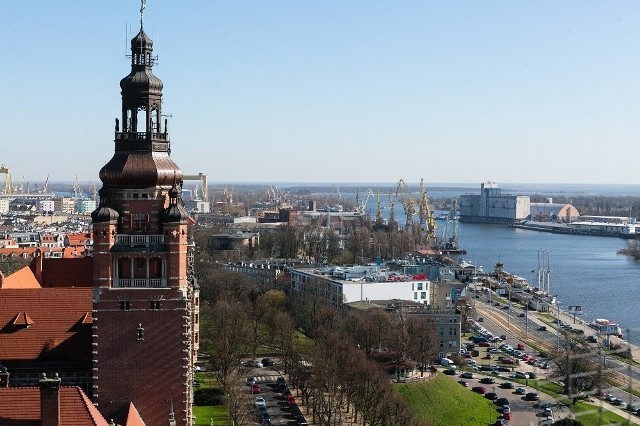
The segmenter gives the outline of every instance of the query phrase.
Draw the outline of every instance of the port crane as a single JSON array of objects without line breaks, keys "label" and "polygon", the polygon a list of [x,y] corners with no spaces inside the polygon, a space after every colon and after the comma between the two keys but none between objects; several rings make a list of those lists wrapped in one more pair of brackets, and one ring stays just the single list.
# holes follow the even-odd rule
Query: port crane
[{"label": "port crane", "polygon": [[202,189],[202,201],[209,201],[207,176],[202,173],[198,173],[197,175],[183,175],[183,181],[199,181]]},{"label": "port crane", "polygon": [[5,175],[4,181],[4,185],[3,194],[13,194],[14,192],[13,184],[12,182],[10,169],[7,166],[3,165],[1,166],[0,167],[0,173]]},{"label": "port crane", "polygon": [[403,206],[406,217],[405,230],[410,230],[414,227],[414,222],[413,218],[417,212],[416,206],[416,202],[411,193],[408,189],[402,177],[397,184],[396,189],[396,199],[399,199]]},{"label": "port crane", "polygon": [[420,183],[419,196],[419,209],[418,214],[420,222],[419,221],[420,237],[418,243],[425,243],[433,247],[437,244],[435,216],[434,212],[430,205],[428,195],[424,185],[424,181],[421,177]]}]

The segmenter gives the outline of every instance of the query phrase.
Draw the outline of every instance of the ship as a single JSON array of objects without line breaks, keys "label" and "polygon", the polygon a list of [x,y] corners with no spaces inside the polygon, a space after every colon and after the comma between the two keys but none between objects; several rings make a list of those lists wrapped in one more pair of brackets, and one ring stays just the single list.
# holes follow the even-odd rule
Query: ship
[{"label": "ship", "polygon": [[619,326],[616,322],[606,319],[596,319],[588,325],[599,333],[606,335],[613,335],[621,338],[623,337],[621,328]]}]

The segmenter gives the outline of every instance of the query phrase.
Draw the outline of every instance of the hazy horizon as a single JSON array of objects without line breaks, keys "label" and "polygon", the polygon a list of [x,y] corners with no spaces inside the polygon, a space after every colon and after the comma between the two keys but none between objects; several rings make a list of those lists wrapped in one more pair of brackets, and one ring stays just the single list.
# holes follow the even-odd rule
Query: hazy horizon
[{"label": "hazy horizon", "polygon": [[[195,0],[187,4],[148,1],[143,28],[153,40],[158,62],[152,72],[163,81],[163,111],[168,117],[173,159],[186,174],[205,173],[211,182],[398,182],[436,181],[460,183],[485,181],[535,183],[633,184],[638,181],[635,148],[640,138],[640,54],[640,3],[632,1],[604,2],[570,0],[563,2],[518,1],[456,2],[403,1],[390,3],[262,1],[230,2]],[[115,0],[108,2],[7,2],[0,18],[0,34],[4,48],[0,77],[5,83],[0,107],[5,141],[0,147],[0,161],[11,169],[14,181],[50,176],[53,181],[98,181],[98,171],[113,155],[114,119],[121,114],[119,81],[129,73],[128,44],[139,28],[139,1]]]}]

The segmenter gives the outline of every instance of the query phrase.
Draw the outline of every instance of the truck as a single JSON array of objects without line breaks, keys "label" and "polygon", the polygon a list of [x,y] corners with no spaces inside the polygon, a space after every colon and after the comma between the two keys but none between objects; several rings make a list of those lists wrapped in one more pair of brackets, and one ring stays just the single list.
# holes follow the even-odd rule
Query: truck
[{"label": "truck", "polygon": [[455,368],[455,364],[454,364],[453,360],[452,360],[448,358],[441,358],[440,360],[440,364],[441,366],[445,366],[453,368]]}]

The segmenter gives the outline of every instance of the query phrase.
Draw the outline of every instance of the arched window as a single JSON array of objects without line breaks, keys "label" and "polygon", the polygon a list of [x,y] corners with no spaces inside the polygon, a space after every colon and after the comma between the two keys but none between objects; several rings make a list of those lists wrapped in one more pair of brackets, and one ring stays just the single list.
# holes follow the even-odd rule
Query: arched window
[{"label": "arched window", "polygon": [[122,258],[118,260],[118,267],[117,276],[121,279],[130,279],[132,278],[131,273],[132,272],[131,265],[131,259],[127,258]]},{"label": "arched window", "polygon": [[162,269],[162,259],[157,257],[156,257],[149,259],[149,278],[163,278]]},{"label": "arched window", "polygon": [[134,266],[134,278],[139,279],[146,279],[147,277],[147,269],[148,264],[147,259],[140,257],[139,257],[135,259]]}]

